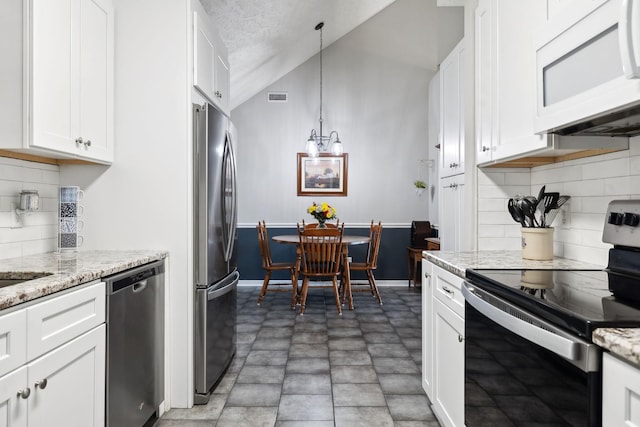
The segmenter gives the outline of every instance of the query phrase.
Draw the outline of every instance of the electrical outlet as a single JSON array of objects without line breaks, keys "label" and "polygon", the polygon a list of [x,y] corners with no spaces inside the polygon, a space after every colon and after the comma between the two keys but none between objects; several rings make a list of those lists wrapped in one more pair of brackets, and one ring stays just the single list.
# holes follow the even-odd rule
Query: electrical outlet
[{"label": "electrical outlet", "polygon": [[19,228],[23,227],[22,219],[21,215],[18,215],[16,211],[17,207],[17,203],[11,203],[10,206],[10,227],[13,228]]},{"label": "electrical outlet", "polygon": [[350,257],[347,257],[348,264],[349,263],[353,262],[352,261],[352,257],[348,256]]}]

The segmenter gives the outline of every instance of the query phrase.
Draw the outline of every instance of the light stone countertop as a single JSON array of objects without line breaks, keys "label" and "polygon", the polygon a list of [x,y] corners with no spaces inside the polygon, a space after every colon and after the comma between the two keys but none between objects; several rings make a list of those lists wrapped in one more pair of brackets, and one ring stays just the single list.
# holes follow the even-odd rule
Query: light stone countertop
[{"label": "light stone countertop", "polygon": [[448,271],[464,278],[466,269],[565,269],[602,270],[605,266],[586,263],[579,261],[563,258],[555,258],[549,261],[539,261],[523,259],[520,251],[492,250],[494,251],[475,251],[463,252],[441,251],[423,251],[423,258]]},{"label": "light stone countertop", "polygon": [[594,343],[608,350],[612,353],[633,364],[636,368],[640,368],[640,328],[600,328],[593,331],[592,338]]},{"label": "light stone countertop", "polygon": [[30,277],[34,273],[52,273],[47,276],[0,288],[0,310],[4,309],[82,284],[167,257],[169,252],[158,250],[133,250],[131,251],[84,251],[64,253],[53,252],[6,259],[0,260],[0,279],[21,279]]}]

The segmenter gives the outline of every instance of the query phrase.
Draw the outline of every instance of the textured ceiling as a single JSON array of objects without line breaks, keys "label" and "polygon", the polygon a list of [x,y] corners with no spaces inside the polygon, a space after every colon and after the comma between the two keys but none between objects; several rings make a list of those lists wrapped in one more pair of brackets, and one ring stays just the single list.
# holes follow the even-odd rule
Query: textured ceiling
[{"label": "textured ceiling", "polygon": [[315,25],[322,21],[326,23],[323,29],[323,43],[325,47],[349,32],[396,0],[201,0],[205,9],[213,20],[220,36],[228,47],[231,72],[231,108],[233,109],[316,54],[319,49],[319,34],[314,29]]}]

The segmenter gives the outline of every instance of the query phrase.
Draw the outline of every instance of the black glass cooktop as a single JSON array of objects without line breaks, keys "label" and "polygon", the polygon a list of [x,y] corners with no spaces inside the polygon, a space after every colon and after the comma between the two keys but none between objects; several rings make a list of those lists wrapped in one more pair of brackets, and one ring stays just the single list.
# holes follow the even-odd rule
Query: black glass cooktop
[{"label": "black glass cooktop", "polygon": [[[599,327],[640,327],[640,305],[615,297],[609,289],[609,280],[616,280],[616,274],[601,270],[467,270],[466,276],[471,283],[537,315],[550,322],[590,340],[592,331]],[[638,292],[640,292],[640,281],[638,281]]]}]

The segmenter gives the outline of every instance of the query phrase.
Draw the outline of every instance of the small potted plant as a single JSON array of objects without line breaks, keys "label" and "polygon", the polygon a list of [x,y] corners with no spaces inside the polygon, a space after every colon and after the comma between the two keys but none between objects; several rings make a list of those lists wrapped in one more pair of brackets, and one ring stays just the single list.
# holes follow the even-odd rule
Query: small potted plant
[{"label": "small potted plant", "polygon": [[413,184],[414,184],[416,191],[419,197],[423,193],[426,188],[426,184],[424,181],[420,180],[416,180]]}]

